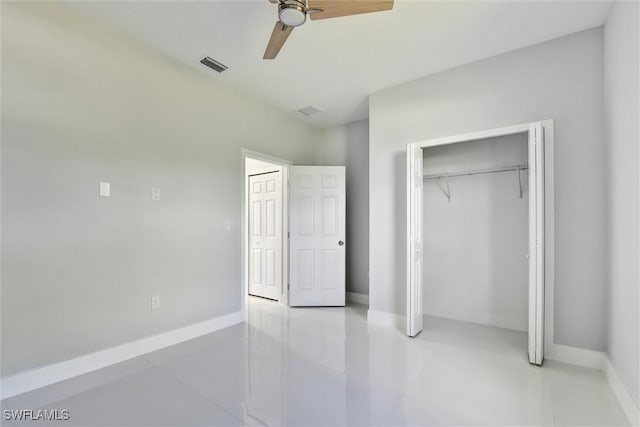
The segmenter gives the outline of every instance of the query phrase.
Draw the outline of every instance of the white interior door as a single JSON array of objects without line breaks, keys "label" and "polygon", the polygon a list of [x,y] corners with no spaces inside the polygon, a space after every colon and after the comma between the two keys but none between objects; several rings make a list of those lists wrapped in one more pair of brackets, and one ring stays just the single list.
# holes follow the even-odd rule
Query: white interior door
[{"label": "white interior door", "polygon": [[279,300],[282,287],[282,259],[283,253],[282,218],[283,214],[282,191],[282,175],[279,171],[249,176],[249,294],[272,299]]},{"label": "white interior door", "polygon": [[345,306],[345,259],[346,215],[345,166],[292,166],[290,181],[290,281],[289,304],[293,306]]},{"label": "white interior door", "polygon": [[421,148],[413,145],[407,145],[407,194],[408,200],[407,225],[407,319],[406,332],[408,336],[414,337],[423,329],[423,301],[422,297],[423,291],[422,277],[423,259],[422,249],[423,243],[422,229],[423,213],[423,152]]},{"label": "white interior door", "polygon": [[541,365],[543,361],[544,300],[544,174],[544,129],[541,122],[531,124],[529,132],[529,265],[529,313],[528,336],[528,347],[529,363]]}]

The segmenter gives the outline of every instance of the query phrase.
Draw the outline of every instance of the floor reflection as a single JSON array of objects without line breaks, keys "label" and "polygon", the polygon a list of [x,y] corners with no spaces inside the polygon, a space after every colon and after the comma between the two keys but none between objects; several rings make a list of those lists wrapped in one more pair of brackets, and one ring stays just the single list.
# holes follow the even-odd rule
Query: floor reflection
[{"label": "floor reflection", "polygon": [[[424,331],[412,340],[398,331],[366,324],[366,306],[352,306],[345,308],[287,308],[271,301],[250,297],[248,322],[103,369],[3,401],[3,409],[68,409],[72,416],[67,425],[360,425],[623,425],[626,420],[602,373],[598,371],[549,362],[542,368],[529,365],[526,356],[526,337],[523,333],[437,318],[426,318]],[[4,421],[4,425],[47,424],[42,422],[20,423]]]}]

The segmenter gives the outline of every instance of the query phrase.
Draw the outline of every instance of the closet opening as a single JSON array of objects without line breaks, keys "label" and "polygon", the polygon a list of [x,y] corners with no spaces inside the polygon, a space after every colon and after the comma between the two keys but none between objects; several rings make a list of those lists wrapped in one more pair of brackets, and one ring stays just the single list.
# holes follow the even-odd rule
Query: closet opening
[{"label": "closet opening", "polygon": [[552,203],[546,204],[546,175],[552,180],[552,172],[545,169],[545,147],[552,149],[552,121],[520,125],[410,144],[407,151],[407,244],[407,336],[416,336],[422,329],[457,321],[461,321],[514,331],[513,335],[523,337],[531,364],[541,365],[543,360],[544,328],[552,328],[552,317],[545,318],[545,286],[547,291],[546,302],[552,304],[552,282],[546,279],[545,250],[552,244],[552,233],[545,233],[546,218],[551,217]]}]

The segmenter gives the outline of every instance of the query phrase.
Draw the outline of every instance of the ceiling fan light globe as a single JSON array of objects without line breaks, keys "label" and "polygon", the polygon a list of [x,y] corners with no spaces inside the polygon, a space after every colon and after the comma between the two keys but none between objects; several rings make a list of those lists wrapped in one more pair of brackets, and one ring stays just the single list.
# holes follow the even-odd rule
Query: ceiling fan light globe
[{"label": "ceiling fan light globe", "polygon": [[306,13],[302,10],[295,7],[284,7],[279,12],[279,19],[284,25],[292,27],[296,27],[302,25],[306,20]]}]

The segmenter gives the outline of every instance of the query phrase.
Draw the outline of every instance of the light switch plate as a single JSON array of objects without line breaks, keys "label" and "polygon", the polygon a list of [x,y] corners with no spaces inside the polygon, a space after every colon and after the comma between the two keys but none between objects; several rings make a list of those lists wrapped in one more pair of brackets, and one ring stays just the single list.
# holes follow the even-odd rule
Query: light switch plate
[{"label": "light switch plate", "polygon": [[104,197],[110,197],[110,183],[106,182],[100,182],[99,185],[99,196]]},{"label": "light switch plate", "polygon": [[152,296],[151,301],[151,308],[154,309],[158,309],[160,306],[160,297],[158,296]]},{"label": "light switch plate", "polygon": [[230,232],[231,230],[231,222],[229,221],[225,221],[224,224],[224,231],[226,232]]},{"label": "light switch plate", "polygon": [[155,201],[160,200],[160,189],[156,187],[152,187],[151,190],[151,199]]}]

